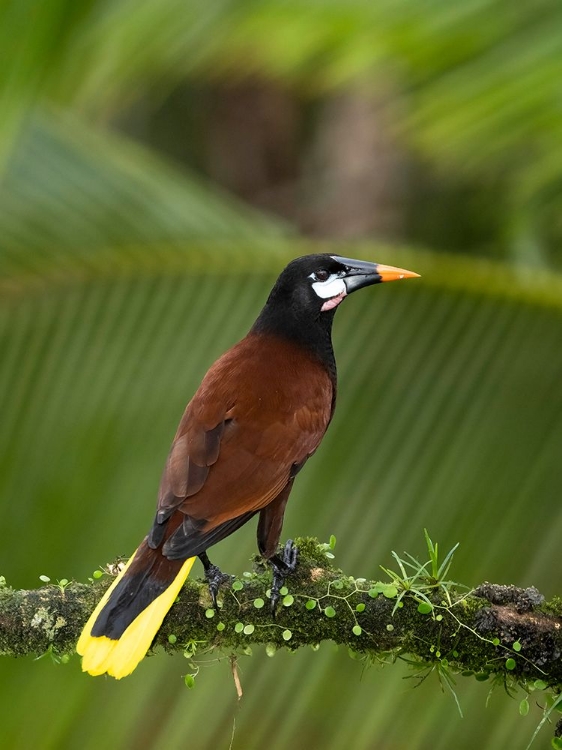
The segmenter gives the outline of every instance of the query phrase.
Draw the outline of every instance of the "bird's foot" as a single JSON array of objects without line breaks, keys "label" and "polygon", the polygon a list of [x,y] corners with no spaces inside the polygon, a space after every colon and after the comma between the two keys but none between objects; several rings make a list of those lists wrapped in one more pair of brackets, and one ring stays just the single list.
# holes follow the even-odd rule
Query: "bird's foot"
[{"label": "bird's foot", "polygon": [[298,549],[294,544],[292,540],[288,540],[285,545],[282,557],[275,555],[269,560],[273,570],[273,578],[271,588],[271,611],[274,616],[280,596],[280,590],[284,585],[286,577],[295,571],[297,565],[298,553]]},{"label": "bird's foot", "polygon": [[224,573],[215,565],[210,562],[206,554],[203,553],[199,556],[204,566],[205,577],[207,581],[214,610],[218,609],[217,596],[219,590],[222,583],[230,582],[234,577]]}]

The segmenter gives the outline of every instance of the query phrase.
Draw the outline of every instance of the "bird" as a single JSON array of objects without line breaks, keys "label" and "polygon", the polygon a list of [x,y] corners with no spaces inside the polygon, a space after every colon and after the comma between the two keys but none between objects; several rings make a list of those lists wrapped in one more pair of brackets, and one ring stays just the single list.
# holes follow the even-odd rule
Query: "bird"
[{"label": "bird", "polygon": [[332,419],[336,402],[337,373],[332,341],[332,324],[336,310],[352,292],[377,283],[420,276],[414,272],[381,264],[323,253],[294,258],[281,272],[249,333],[212,364],[185,410],[168,455],[160,484],[156,513],[152,527],[89,617],[77,644],[84,671],[92,675],[107,674],[117,679],[130,675],[144,657],[198,557],[202,563],[214,606],[221,583],[228,578],[210,561],[206,551],[258,515],[257,544],[261,556],[273,566],[271,594],[273,612],[285,579],[297,565],[297,549],[291,540],[278,550],[286,505],[297,474],[318,447]]}]

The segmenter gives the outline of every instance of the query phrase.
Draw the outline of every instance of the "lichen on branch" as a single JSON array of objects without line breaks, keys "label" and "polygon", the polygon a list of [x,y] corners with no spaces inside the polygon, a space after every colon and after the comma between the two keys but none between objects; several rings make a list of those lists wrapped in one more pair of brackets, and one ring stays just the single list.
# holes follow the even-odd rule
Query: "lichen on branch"
[{"label": "lichen on branch", "polygon": [[[332,565],[332,544],[320,544],[316,539],[298,539],[299,561],[296,572],[289,578],[274,616],[271,610],[268,590],[272,578],[266,566],[256,560],[255,570],[221,587],[218,610],[213,610],[206,583],[190,578],[167,616],[153,644],[169,651],[190,651],[197,642],[199,651],[219,650],[227,654],[238,653],[254,645],[263,645],[269,654],[280,648],[295,650],[304,645],[315,646],[326,639],[347,647],[358,658],[389,661],[405,657],[420,670],[434,670],[447,680],[451,674],[475,675],[479,680],[493,679],[528,689],[548,689],[554,694],[561,693],[562,681],[562,598],[546,603],[536,590],[485,584],[471,591],[439,578],[437,561],[431,555],[438,552],[427,536],[430,561],[421,565],[410,556],[400,558],[395,555],[399,571],[386,571],[389,581],[374,581],[348,576]],[[108,574],[87,584],[62,582],[27,591],[13,590],[0,579],[0,656],[49,653],[68,661],[87,617],[113,578]]]}]

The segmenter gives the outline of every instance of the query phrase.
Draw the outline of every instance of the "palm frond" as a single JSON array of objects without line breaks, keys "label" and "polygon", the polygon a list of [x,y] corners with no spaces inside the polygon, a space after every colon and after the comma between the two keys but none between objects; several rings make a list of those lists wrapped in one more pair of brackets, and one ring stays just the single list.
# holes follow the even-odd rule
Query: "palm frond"
[{"label": "palm frond", "polygon": [[[424,526],[444,549],[459,541],[452,576],[470,584],[489,578],[537,585],[549,594],[559,585],[554,569],[562,526],[558,500],[562,413],[559,280],[547,278],[529,294],[526,279],[516,280],[500,263],[475,276],[473,260],[458,258],[443,269],[442,256],[429,254],[420,259],[425,274],[418,284],[383,285],[347,302],[336,320],[335,342],[340,372],[339,404],[333,424],[320,450],[299,477],[287,514],[285,534],[314,533],[323,538],[338,533],[338,562],[359,575],[376,576],[379,563],[389,566],[391,549],[406,549],[420,557]],[[226,273],[220,245],[215,252],[220,270],[213,272],[208,261],[191,269],[185,249],[175,248],[174,274],[149,267],[140,275],[74,277],[73,268],[63,284],[46,277],[44,285],[2,300],[0,307],[1,352],[0,497],[4,517],[1,571],[14,586],[35,586],[41,572],[55,578],[86,577],[97,566],[134,548],[149,524],[160,472],[179,414],[211,360],[246,331],[263,302],[281,256],[297,249],[278,241],[276,259],[265,252],[260,270]],[[277,655],[273,661],[257,653],[243,665],[244,703],[236,718],[238,742],[247,747],[267,740],[275,749],[299,742],[313,730],[315,744],[337,748],[355,725],[354,747],[369,748],[384,738],[398,746],[425,745],[471,747],[485,736],[500,735],[505,746],[522,733],[507,699],[485,713],[483,686],[456,685],[463,711],[480,719],[462,732],[448,701],[436,698],[437,684],[404,693],[402,669],[368,670],[359,683],[360,665],[323,645],[319,654]],[[200,670],[195,691],[186,694],[172,676],[186,670],[182,663],[159,657],[145,662],[119,695],[119,723],[114,727],[112,694],[117,686],[80,676],[76,662],[65,668],[22,661],[6,665],[5,689],[25,676],[27,704],[48,694],[81,696],[54,714],[48,730],[54,747],[79,734],[88,749],[110,741],[115,748],[134,746],[140,730],[146,747],[178,747],[194,732],[201,747],[216,747],[231,737],[233,692],[226,663]],[[255,548],[254,529],[247,526],[215,550],[215,559],[225,570],[242,571]],[[379,247],[346,248],[345,252],[395,262],[408,256]],[[5,735],[18,748],[22,717],[17,706],[2,719]],[[167,721],[150,730],[151,709],[166,702]],[[26,723],[26,745],[44,742],[33,727]],[[400,705],[410,714],[409,727],[393,718]],[[516,292],[504,289],[502,275],[509,279]],[[235,244],[233,252],[241,256],[245,247]]]}]

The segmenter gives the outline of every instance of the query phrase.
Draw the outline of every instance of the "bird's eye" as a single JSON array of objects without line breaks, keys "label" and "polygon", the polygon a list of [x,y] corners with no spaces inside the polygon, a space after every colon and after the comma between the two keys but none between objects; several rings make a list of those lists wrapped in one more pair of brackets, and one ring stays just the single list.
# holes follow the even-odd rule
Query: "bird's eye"
[{"label": "bird's eye", "polygon": [[316,280],[322,282],[327,281],[330,276],[330,274],[327,270],[323,269],[321,269],[314,274]]}]

